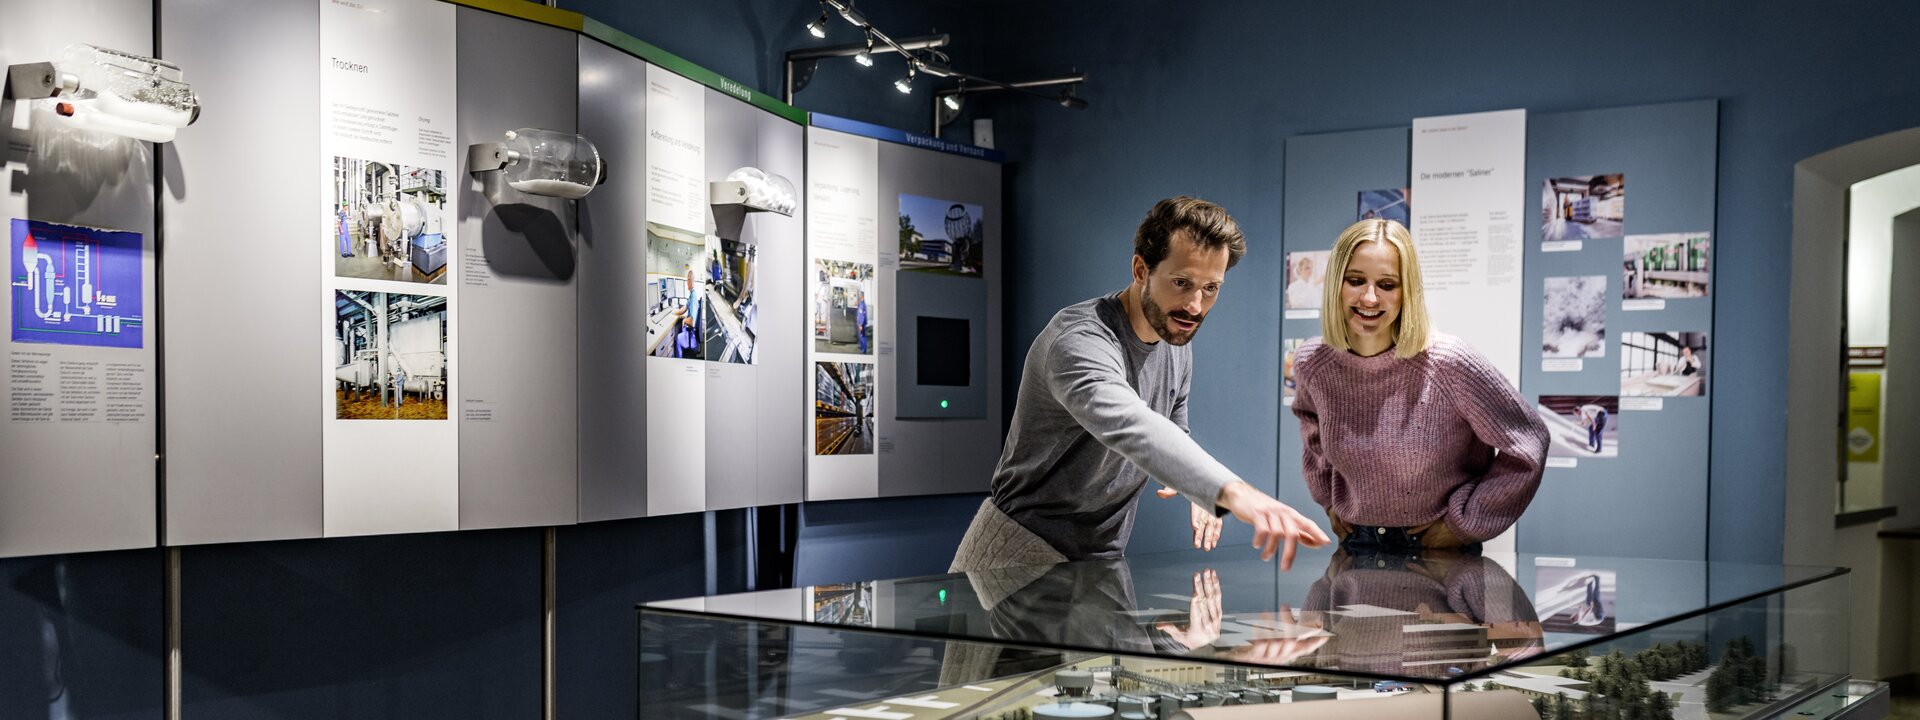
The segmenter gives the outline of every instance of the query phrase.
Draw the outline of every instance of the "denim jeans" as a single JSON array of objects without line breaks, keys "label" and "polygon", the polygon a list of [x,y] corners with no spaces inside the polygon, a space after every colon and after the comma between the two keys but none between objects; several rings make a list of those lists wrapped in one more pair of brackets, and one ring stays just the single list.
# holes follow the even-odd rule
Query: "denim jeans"
[{"label": "denim jeans", "polygon": [[1416,556],[1429,549],[1441,549],[1468,554],[1478,554],[1481,549],[1480,543],[1470,543],[1463,546],[1443,548],[1426,548],[1421,541],[1422,533],[1417,534],[1403,527],[1355,526],[1341,540],[1341,546],[1356,555],[1395,555]]}]

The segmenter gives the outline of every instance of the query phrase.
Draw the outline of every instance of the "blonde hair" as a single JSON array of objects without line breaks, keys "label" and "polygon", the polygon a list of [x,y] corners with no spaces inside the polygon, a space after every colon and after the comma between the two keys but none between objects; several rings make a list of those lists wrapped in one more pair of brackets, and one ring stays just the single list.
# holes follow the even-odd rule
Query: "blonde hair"
[{"label": "blonde hair", "polygon": [[1407,228],[1396,221],[1376,218],[1359,221],[1349,226],[1339,235],[1326,266],[1321,317],[1323,343],[1341,351],[1350,350],[1346,319],[1347,310],[1341,298],[1345,271],[1359,245],[1365,242],[1380,242],[1392,247],[1398,256],[1401,303],[1395,322],[1395,354],[1401,358],[1410,358],[1427,349],[1430,339],[1430,322],[1425,303],[1420,267],[1412,238]]}]

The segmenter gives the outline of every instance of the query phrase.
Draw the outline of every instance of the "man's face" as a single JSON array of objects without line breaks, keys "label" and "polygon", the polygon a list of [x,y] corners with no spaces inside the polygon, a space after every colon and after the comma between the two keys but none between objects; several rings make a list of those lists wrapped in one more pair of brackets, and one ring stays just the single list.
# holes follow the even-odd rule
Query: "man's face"
[{"label": "man's face", "polygon": [[1147,271],[1144,261],[1135,256],[1135,282],[1145,284],[1140,294],[1142,311],[1149,324],[1160,338],[1172,345],[1181,346],[1191,341],[1216,300],[1224,282],[1229,256],[1227,247],[1205,248],[1195,243],[1186,230],[1180,230],[1173,236],[1168,254],[1157,267]]}]

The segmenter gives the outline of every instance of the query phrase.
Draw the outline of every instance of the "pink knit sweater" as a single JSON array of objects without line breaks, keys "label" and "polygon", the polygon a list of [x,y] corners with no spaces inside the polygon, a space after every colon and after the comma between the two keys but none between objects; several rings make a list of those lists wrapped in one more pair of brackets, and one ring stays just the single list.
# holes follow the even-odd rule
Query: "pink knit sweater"
[{"label": "pink knit sweater", "polygon": [[1461,538],[1475,542],[1495,537],[1516,522],[1539,487],[1549,440],[1547,429],[1531,407],[1487,359],[1457,337],[1436,333],[1427,350],[1410,359],[1400,359],[1390,351],[1366,358],[1315,342],[1300,349],[1295,359],[1296,398],[1293,407],[1304,440],[1303,473],[1313,499],[1354,526],[1412,527],[1444,518]]}]

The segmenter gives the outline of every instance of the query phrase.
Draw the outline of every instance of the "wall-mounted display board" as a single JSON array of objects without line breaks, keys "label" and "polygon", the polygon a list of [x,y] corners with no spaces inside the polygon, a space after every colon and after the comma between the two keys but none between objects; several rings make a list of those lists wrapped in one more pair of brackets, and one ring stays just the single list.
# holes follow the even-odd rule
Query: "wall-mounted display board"
[{"label": "wall-mounted display board", "polygon": [[[458,278],[458,377],[459,477],[459,529],[568,524],[578,521],[578,382],[576,350],[578,291],[577,200],[531,193],[549,179],[510,181],[504,172],[473,173],[464,163],[456,177],[460,223],[458,253],[449,245],[444,260]],[[577,33],[462,6],[457,9],[458,159],[466,161],[465,148],[477,143],[500,142],[510,130],[541,129],[566,134],[576,133],[577,86],[565,79],[577,77]],[[412,264],[421,273],[421,244],[415,241]],[[544,188],[567,195],[585,188]],[[441,263],[437,255],[428,256],[426,268]]]},{"label": "wall-mounted display board", "polygon": [[467,229],[460,206],[473,199],[457,184],[457,19],[454,5],[413,0],[319,4],[319,146],[315,214],[309,245],[317,259],[321,290],[317,331],[327,352],[313,373],[323,431],[323,533],[328,536],[458,529],[460,503],[459,422],[449,411],[459,407],[466,380],[459,359],[462,275],[445,260],[459,256]]},{"label": "wall-mounted display board", "polygon": [[[1534,116],[1529,121],[1522,382],[1523,393],[1535,400],[1552,437],[1546,476],[1532,507],[1518,524],[1522,550],[1544,553],[1606,552],[1622,556],[1694,559],[1705,557],[1713,315],[1711,297],[1717,169],[1717,102],[1709,100]],[[1622,532],[1620,518],[1632,518],[1633,532]]]},{"label": "wall-mounted display board", "polygon": [[[165,268],[170,332],[165,543],[180,544],[541,525],[799,501],[808,388],[803,349],[803,114],[579,15],[531,4],[413,0],[282,0],[262,3],[166,4],[159,19],[168,56],[194,69],[203,97],[235,98],[170,145],[163,200],[171,248]],[[467,150],[531,128],[597,143],[608,179],[584,199],[558,198],[499,172],[471,172]],[[151,236],[151,226],[68,214],[49,221]],[[661,311],[696,319],[687,334],[645,332]],[[651,225],[672,257],[678,271],[649,273]],[[151,496],[151,446],[138,450]],[[649,406],[649,383],[671,377],[666,387]]]},{"label": "wall-mounted display board", "polygon": [[[55,111],[55,99],[0,101],[0,127],[9,149],[0,164],[0,219],[6,235],[0,341],[6,364],[0,373],[0,509],[0,557],[150,547],[156,543],[156,392],[154,144],[87,130]],[[152,55],[152,3],[121,0],[80,0],[69,4],[10,4],[0,25],[0,65],[61,61],[69,46],[82,43],[142,55]]]},{"label": "wall-mounted display board", "polygon": [[579,335],[582,379],[582,520],[592,520],[790,503],[801,500],[807,391],[803,348],[804,200],[797,191],[804,173],[803,127],[792,109],[753,101],[751,92],[618,33],[601,33],[606,41],[580,40],[582,133],[597,139],[612,169],[607,185],[584,202],[582,306]]},{"label": "wall-mounted display board", "polygon": [[[1302,473],[1299,420],[1291,412],[1294,382],[1291,372],[1294,351],[1307,340],[1321,335],[1320,317],[1325,263],[1339,232],[1370,210],[1378,214],[1383,207],[1407,208],[1414,199],[1408,192],[1410,130],[1405,127],[1290,137],[1285,148],[1286,187],[1283,202],[1283,243],[1286,253],[1282,328],[1282,404],[1279,427],[1278,498],[1327,527],[1326,512],[1311,499]],[[1394,198],[1365,204],[1366,198]]]},{"label": "wall-mounted display board", "polygon": [[985,491],[1001,447],[1001,339],[1001,158],[997,152],[815,113],[808,134],[807,318],[811,421],[808,425],[808,501]]},{"label": "wall-mounted display board", "polygon": [[[1436,329],[1469,338],[1462,328],[1518,337],[1520,393],[1534,404],[1552,437],[1542,488],[1516,527],[1518,550],[1542,553],[1593,553],[1684,559],[1704,558],[1710,397],[1711,277],[1717,136],[1717,103],[1698,102],[1527,116],[1523,198],[1468,199],[1486,205],[1526,203],[1513,235],[1522,238],[1518,326],[1481,328],[1493,315],[1434,312]],[[1409,169],[1423,167],[1407,127],[1291,138],[1288,142],[1284,242],[1289,257],[1282,346],[1289,350],[1319,333],[1318,308],[1296,307],[1292,286],[1312,282],[1339,231],[1358,218],[1410,211],[1417,224],[1424,208]],[[1280,498],[1317,512],[1301,480],[1299,423],[1282,410]],[[1459,165],[1462,172],[1496,166],[1501,159],[1468,156],[1423,166]],[[1630,180],[1647,198],[1628,212],[1624,194]],[[1634,517],[1633,532],[1621,532],[1618,518]],[[1484,251],[1479,264],[1502,259]],[[1428,264],[1424,237],[1414,236]]]}]

